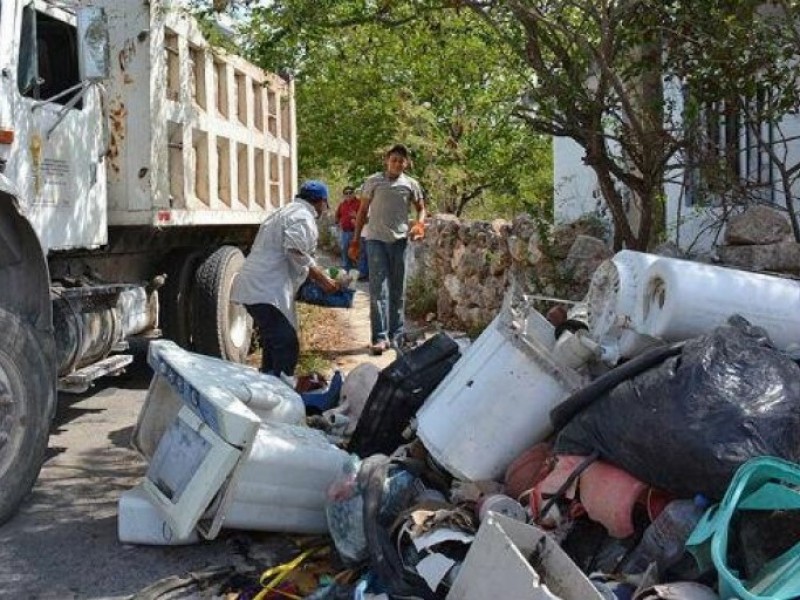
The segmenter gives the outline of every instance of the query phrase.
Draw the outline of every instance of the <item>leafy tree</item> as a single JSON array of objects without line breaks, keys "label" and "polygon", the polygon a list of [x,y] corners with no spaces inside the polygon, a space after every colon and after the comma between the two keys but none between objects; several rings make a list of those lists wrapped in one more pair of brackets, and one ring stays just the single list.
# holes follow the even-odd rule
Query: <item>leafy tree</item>
[{"label": "leafy tree", "polygon": [[549,211],[552,199],[552,161],[549,138],[534,133],[512,112],[526,84],[523,64],[504,46],[498,44],[494,32],[472,13],[430,10],[404,12],[401,7],[381,18],[360,2],[291,2],[251,8],[243,35],[251,58],[270,70],[289,70],[296,75],[297,106],[301,172],[327,174],[345,169],[347,178],[355,181],[380,168],[382,150],[395,141],[404,141],[414,150],[414,175],[419,177],[436,209],[446,212],[484,214],[489,205],[509,217],[519,210]]},{"label": "leafy tree", "polygon": [[[451,57],[462,50],[465,61],[441,64],[440,68],[463,67],[473,57],[461,36],[445,35],[451,31],[445,13],[455,22],[471,22],[465,15],[479,18],[487,27],[480,30],[489,61],[474,63],[494,84],[519,81],[526,91],[515,98],[514,115],[526,123],[534,133],[571,138],[585,151],[585,164],[593,170],[614,223],[616,247],[645,249],[658,239],[663,226],[664,178],[676,168],[694,168],[700,149],[709,150],[710,137],[700,135],[709,118],[709,106],[730,117],[731,105],[746,117],[747,126],[758,131],[764,120],[780,125],[786,113],[798,112],[796,75],[798,53],[796,22],[797,0],[276,0],[253,12],[259,33],[256,54],[283,53],[281,59],[303,68],[317,46],[330,44],[329,31],[368,25],[372,40],[386,40],[374,26],[408,40],[408,47],[429,64],[437,64],[430,46],[439,49],[452,45]],[[454,112],[455,104],[442,111],[431,102],[431,115],[425,112],[427,96],[416,93],[406,98],[417,108],[413,112],[432,140],[437,127],[457,123],[454,115],[473,115],[472,104],[464,107],[465,113]],[[778,166],[787,197],[800,170],[785,164],[790,155],[786,138],[782,147],[767,140],[759,143],[774,165]],[[708,174],[725,161],[732,164],[726,148],[711,149],[702,156]],[[690,94],[665,93],[664,81],[681,86],[685,82]],[[422,40],[407,32],[422,31],[421,22],[431,25]],[[759,104],[753,101],[767,89],[768,100]],[[386,82],[399,72],[391,66]],[[723,179],[729,188],[734,187],[734,179]]]}]

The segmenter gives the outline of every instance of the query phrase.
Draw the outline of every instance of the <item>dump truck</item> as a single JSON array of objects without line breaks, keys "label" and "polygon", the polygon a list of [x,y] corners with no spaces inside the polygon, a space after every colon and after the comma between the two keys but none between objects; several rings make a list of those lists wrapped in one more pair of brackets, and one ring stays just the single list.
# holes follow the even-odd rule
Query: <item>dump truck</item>
[{"label": "dump truck", "polygon": [[271,211],[292,199],[297,183],[294,87],[290,77],[265,72],[242,58],[211,46],[197,20],[166,0],[92,0],[79,3],[42,0],[0,0],[0,336],[0,524],[9,518],[33,486],[42,465],[58,392],[84,392],[97,378],[121,372],[132,360],[131,348],[163,335],[194,351],[242,362],[249,351],[252,323],[243,308],[230,302],[230,289],[260,224]]}]

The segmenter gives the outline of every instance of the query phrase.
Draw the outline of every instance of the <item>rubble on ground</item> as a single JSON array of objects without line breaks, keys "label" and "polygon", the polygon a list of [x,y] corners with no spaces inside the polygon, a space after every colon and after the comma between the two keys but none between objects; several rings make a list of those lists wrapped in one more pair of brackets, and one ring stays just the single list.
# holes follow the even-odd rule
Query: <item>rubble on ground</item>
[{"label": "rubble on ground", "polygon": [[[794,280],[624,251],[602,262],[593,274],[583,309],[549,311],[551,322],[513,289],[492,322],[472,344],[459,344],[443,331],[398,349],[398,359],[380,372],[364,366],[314,392],[297,394],[282,380],[183,351],[168,342],[153,342],[149,359],[156,373],[135,437],[150,465],[143,483],[120,501],[120,537],[135,543],[198,543],[225,528],[324,534],[323,543],[301,545],[295,558],[250,581],[257,591],[231,597],[386,598],[473,600],[496,596],[518,600],[788,599],[800,597],[800,317],[795,316],[800,287]],[[471,231],[489,241],[503,225]],[[583,257],[595,256],[598,245],[585,240]],[[454,229],[449,234],[454,249],[460,234]]]}]

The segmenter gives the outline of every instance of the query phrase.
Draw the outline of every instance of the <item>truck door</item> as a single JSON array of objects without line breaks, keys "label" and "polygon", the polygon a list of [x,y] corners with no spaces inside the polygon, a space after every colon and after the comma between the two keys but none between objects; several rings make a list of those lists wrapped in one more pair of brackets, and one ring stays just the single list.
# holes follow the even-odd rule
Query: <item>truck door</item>
[{"label": "truck door", "polygon": [[18,186],[30,220],[47,250],[96,247],[107,242],[105,166],[104,158],[102,97],[95,88],[82,95],[79,69],[77,31],[74,14],[38,0],[26,3],[18,17],[19,48],[16,74],[17,84],[9,99],[17,136],[16,148],[10,157],[7,172]]}]

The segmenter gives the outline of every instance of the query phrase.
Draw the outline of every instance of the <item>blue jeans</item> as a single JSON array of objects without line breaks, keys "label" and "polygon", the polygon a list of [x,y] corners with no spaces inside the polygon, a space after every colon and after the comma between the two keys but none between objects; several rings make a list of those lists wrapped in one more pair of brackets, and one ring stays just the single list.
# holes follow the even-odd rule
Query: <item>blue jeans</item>
[{"label": "blue jeans", "polygon": [[253,305],[245,305],[247,312],[253,317],[259,333],[262,350],[262,362],[260,372],[278,376],[282,373],[293,377],[299,358],[299,340],[296,330],[289,321],[277,307],[269,304],[255,304]]},{"label": "blue jeans", "polygon": [[340,244],[341,242],[341,263],[343,268],[348,271],[357,267],[348,255],[348,249],[354,235],[354,231],[341,231]]},{"label": "blue jeans", "polygon": [[372,343],[391,340],[403,330],[405,279],[405,252],[408,240],[402,239],[391,243],[374,240],[367,240],[369,270],[370,314]]},{"label": "blue jeans", "polygon": [[360,251],[359,262],[358,266],[360,277],[364,278],[368,277],[369,273],[368,260],[368,254],[367,242],[366,238],[362,237],[360,239]]}]

